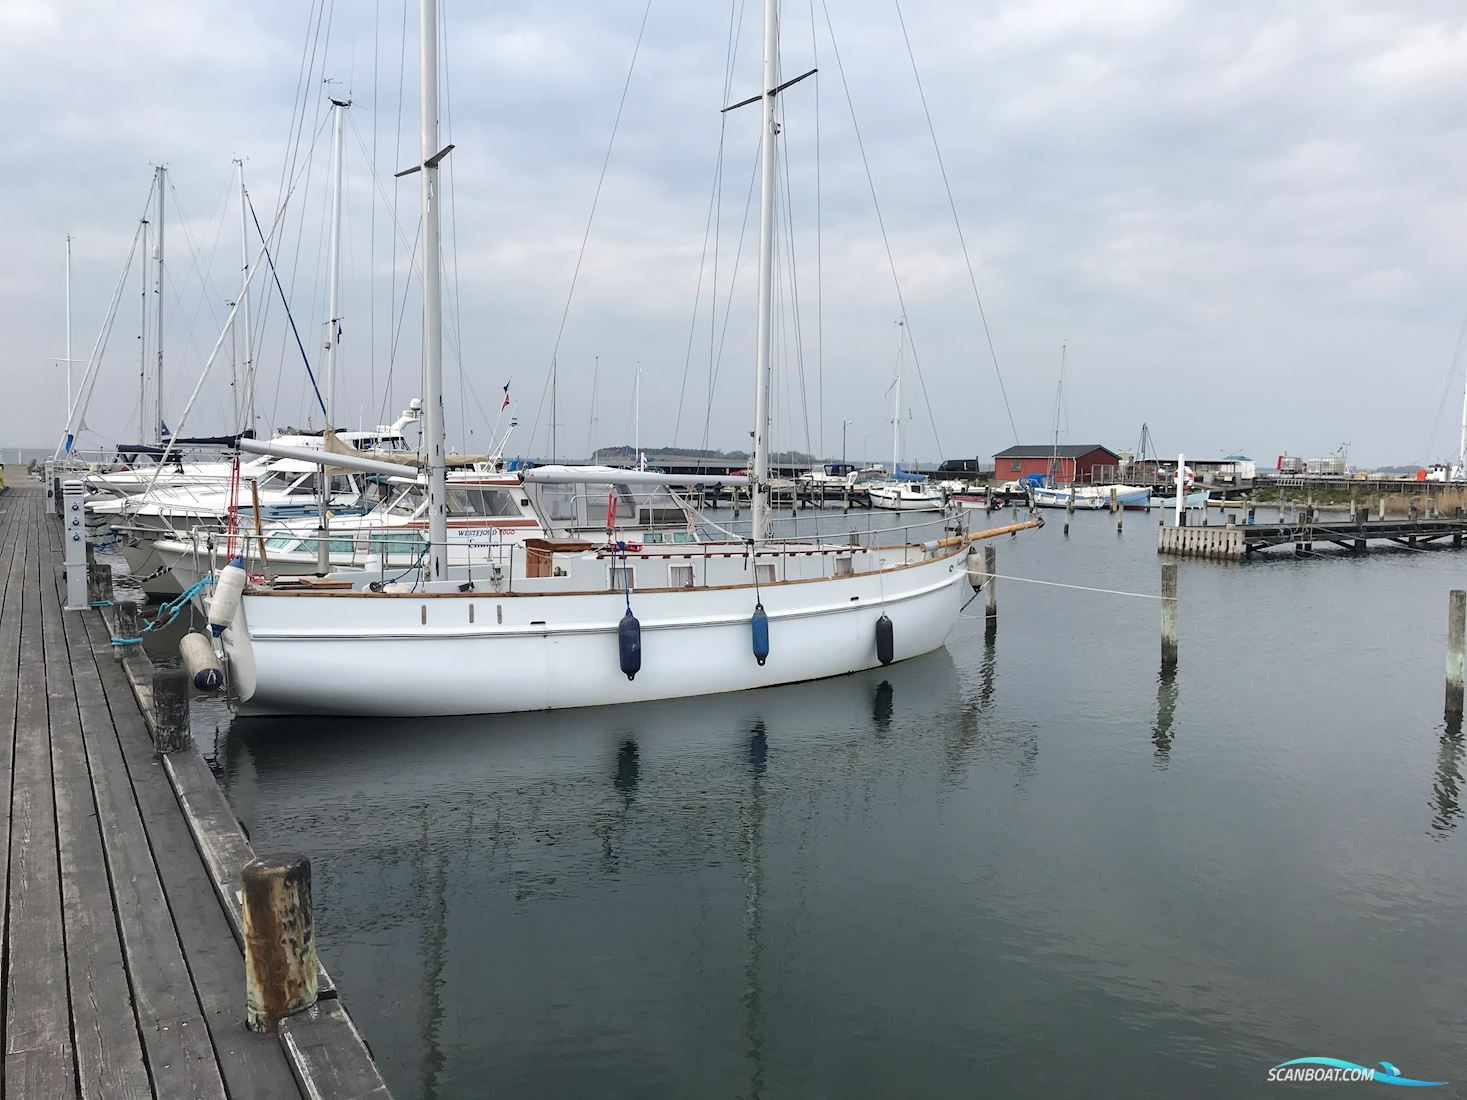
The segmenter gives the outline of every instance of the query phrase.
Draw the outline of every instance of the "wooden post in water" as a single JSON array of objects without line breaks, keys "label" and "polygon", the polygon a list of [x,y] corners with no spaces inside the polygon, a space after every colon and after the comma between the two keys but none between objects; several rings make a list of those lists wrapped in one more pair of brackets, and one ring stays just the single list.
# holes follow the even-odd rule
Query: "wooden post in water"
[{"label": "wooden post in water", "polygon": [[189,715],[189,701],[190,681],[187,670],[183,668],[163,668],[154,670],[153,679],[152,704],[154,747],[160,753],[183,751],[193,747]]},{"label": "wooden post in water", "polygon": [[246,983],[246,1025],[251,1031],[277,1033],[281,1019],[316,1003],[317,995],[318,958],[315,944],[310,861],[297,853],[256,858],[245,865],[242,872],[243,929]]},{"label": "wooden post in water", "polygon": [[1112,513],[1116,518],[1116,526],[1117,534],[1120,535],[1123,529],[1123,515],[1124,511],[1119,501],[1117,487],[1111,487],[1111,509]]},{"label": "wooden post in water", "polygon": [[115,614],[115,625],[116,637],[125,639],[141,637],[140,607],[136,602],[129,600],[116,601],[114,606]]},{"label": "wooden post in water", "polygon": [[1064,537],[1069,537],[1071,520],[1074,512],[1074,490],[1072,486],[1066,505],[1066,516],[1063,531]]},{"label": "wooden post in water", "polygon": [[1467,590],[1452,590],[1449,594],[1449,612],[1446,667],[1446,714],[1448,718],[1460,720],[1463,714],[1464,676],[1464,646],[1467,642]]},{"label": "wooden post in water", "polygon": [[1378,517],[1380,520],[1384,520],[1386,515],[1386,498],[1384,494],[1379,497],[1378,510]]},{"label": "wooden post in water", "polygon": [[987,576],[985,584],[986,597],[985,602],[985,617],[990,627],[996,625],[998,611],[996,591],[996,548],[991,544],[984,546],[984,566]]},{"label": "wooden post in water", "polygon": [[1177,564],[1173,562],[1162,563],[1161,587],[1162,613],[1161,663],[1163,669],[1174,669],[1178,662],[1178,653]]},{"label": "wooden post in water", "polygon": [[90,564],[88,574],[88,599],[92,607],[111,606],[113,590],[112,583],[112,570],[110,565],[93,560]]}]

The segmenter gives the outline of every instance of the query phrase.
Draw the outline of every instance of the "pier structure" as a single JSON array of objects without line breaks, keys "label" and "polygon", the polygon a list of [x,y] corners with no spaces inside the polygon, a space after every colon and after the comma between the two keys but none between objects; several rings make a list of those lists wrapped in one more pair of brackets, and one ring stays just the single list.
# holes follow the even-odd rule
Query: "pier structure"
[{"label": "pier structure", "polygon": [[1404,518],[1370,520],[1367,507],[1358,508],[1354,518],[1322,522],[1312,508],[1303,508],[1296,523],[1238,524],[1230,519],[1226,526],[1162,526],[1158,528],[1158,553],[1223,560],[1243,560],[1260,551],[1287,546],[1300,556],[1314,552],[1315,544],[1331,544],[1354,553],[1364,553],[1372,543],[1386,543],[1416,549],[1451,547],[1460,550],[1467,530],[1467,521],[1459,517]]},{"label": "pier structure", "polygon": [[[324,970],[310,1004],[261,1033],[248,1030],[240,875],[255,856],[204,759],[189,741],[165,755],[152,735],[152,666],[139,646],[114,646],[114,627],[97,607],[66,611],[61,522],[52,514],[49,487],[14,477],[0,501],[0,772],[11,778],[0,804],[0,912],[4,912],[4,1068],[0,1092],[4,1097],[207,1098],[214,1100],[278,1100],[283,1097],[389,1099],[388,1088]],[[87,589],[91,605],[108,603],[98,582]]]}]

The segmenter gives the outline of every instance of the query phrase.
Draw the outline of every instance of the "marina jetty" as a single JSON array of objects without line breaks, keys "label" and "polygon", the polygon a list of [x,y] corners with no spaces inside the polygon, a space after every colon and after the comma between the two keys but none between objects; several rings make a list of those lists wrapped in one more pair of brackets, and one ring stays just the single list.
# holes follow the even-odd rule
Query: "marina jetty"
[{"label": "marina jetty", "polygon": [[1350,516],[1323,519],[1314,508],[1302,508],[1293,522],[1254,523],[1251,508],[1248,522],[1240,523],[1230,518],[1223,526],[1161,525],[1158,530],[1158,553],[1223,560],[1244,560],[1258,551],[1290,546],[1297,557],[1315,553],[1315,544],[1336,546],[1352,553],[1363,553],[1373,544],[1389,544],[1410,549],[1461,548],[1467,524],[1459,508],[1452,517],[1419,517],[1413,508],[1406,518],[1370,518],[1368,509],[1360,506]]},{"label": "marina jetty", "polygon": [[0,502],[0,771],[12,778],[0,806],[0,890],[4,899],[4,1097],[197,1098],[278,1100],[282,1097],[387,1099],[389,1093],[367,1048],[316,956],[307,860],[294,856],[257,858],[189,734],[182,671],[154,669],[140,646],[115,646],[105,566],[90,577],[81,610],[65,581],[62,552],[69,536],[42,486],[13,467]]}]

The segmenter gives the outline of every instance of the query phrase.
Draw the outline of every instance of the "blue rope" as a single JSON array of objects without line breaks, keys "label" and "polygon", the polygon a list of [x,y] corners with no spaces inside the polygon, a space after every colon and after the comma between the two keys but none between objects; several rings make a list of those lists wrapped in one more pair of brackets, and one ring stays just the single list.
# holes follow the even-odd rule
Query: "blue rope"
[{"label": "blue rope", "polygon": [[166,628],[174,623],[184,607],[191,601],[193,597],[208,586],[212,580],[212,575],[200,580],[178,596],[162,605],[153,620],[143,626],[140,636],[129,638],[111,637],[112,644],[116,646],[141,644],[145,635],[155,630]]},{"label": "blue rope", "polygon": [[622,564],[627,614],[631,612],[630,601],[630,568],[626,543],[619,540],[613,546],[613,565],[615,569],[616,557],[616,552],[619,548],[622,555]]}]

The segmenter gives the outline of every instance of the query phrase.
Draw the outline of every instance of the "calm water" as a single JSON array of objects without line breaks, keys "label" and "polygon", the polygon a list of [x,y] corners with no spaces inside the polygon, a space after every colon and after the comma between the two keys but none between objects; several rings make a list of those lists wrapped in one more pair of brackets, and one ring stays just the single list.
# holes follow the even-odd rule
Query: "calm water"
[{"label": "calm water", "polygon": [[[1158,678],[1158,602],[1000,580],[1000,628],[988,639],[978,600],[942,652],[879,672],[763,692],[588,712],[408,722],[237,720],[201,708],[196,718],[235,808],[260,849],[299,849],[314,859],[320,948],[398,1097],[561,1096],[1265,1095],[1267,1067],[1304,1054],[1395,1063],[1407,1077],[1467,1083],[1461,953],[1467,940],[1467,828],[1458,805],[1464,746],[1441,722],[1446,591],[1467,582],[1467,557],[1399,551],[1350,560],[1181,563],[1181,668],[1173,680]],[[1045,530],[999,543],[1000,573],[1145,593],[1158,591],[1155,520],[1132,514],[1120,539],[1107,515],[1077,515],[1068,542],[1054,512]]]}]

